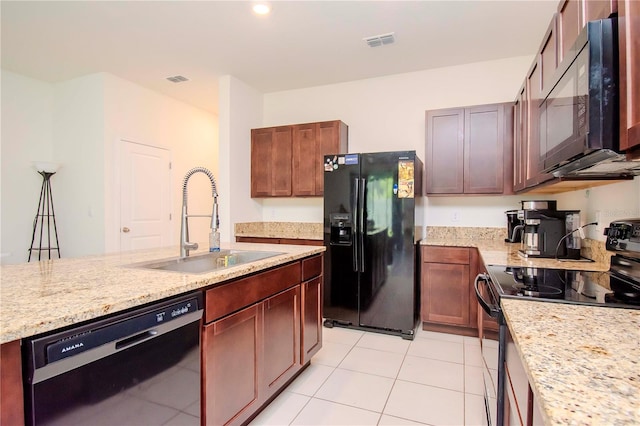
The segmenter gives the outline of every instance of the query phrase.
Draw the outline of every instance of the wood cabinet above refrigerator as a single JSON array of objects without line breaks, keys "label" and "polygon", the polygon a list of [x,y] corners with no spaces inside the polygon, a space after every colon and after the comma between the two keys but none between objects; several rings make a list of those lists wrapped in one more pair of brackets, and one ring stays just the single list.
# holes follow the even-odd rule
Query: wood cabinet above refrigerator
[{"label": "wood cabinet above refrigerator", "polygon": [[252,129],[251,152],[251,198],[272,197],[310,197],[323,195],[323,158],[325,154],[344,153],[348,152],[348,126],[340,120]]}]

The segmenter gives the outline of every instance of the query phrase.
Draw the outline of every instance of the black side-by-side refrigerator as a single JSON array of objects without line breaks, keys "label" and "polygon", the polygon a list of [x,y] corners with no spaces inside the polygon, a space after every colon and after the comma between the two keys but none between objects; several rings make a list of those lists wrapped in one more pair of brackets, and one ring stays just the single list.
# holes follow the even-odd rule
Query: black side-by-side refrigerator
[{"label": "black side-by-side refrigerator", "polygon": [[420,206],[423,164],[414,151],[328,155],[324,157],[324,244],[326,248],[324,274],[324,314],[326,327],[341,326],[398,335],[412,340],[419,313],[419,288],[417,269],[417,242],[422,236],[422,220],[416,216],[416,205]]}]

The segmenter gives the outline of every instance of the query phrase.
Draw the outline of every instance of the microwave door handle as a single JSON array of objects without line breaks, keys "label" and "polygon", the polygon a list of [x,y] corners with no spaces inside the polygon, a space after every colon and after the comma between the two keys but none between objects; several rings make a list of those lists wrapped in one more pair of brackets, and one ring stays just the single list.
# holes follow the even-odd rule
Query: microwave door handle
[{"label": "microwave door handle", "polygon": [[474,287],[477,299],[479,303],[485,312],[490,316],[494,318],[498,317],[500,312],[500,308],[498,306],[489,304],[482,296],[479,289],[479,283],[483,282],[488,285],[489,277],[485,274],[481,273],[476,276],[474,283]]}]

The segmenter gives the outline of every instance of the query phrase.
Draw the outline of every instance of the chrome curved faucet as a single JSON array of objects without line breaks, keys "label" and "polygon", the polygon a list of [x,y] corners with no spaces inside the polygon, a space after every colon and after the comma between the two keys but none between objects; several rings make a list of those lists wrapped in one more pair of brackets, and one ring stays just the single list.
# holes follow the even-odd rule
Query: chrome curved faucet
[{"label": "chrome curved faucet", "polygon": [[[218,205],[217,200],[218,196],[216,182],[212,172],[204,167],[196,167],[189,170],[184,177],[182,192],[183,196],[182,201],[181,228],[180,241],[180,257],[185,257],[189,256],[189,251],[198,249],[198,244],[196,243],[189,242],[188,219],[190,217],[211,217],[211,230],[216,231],[219,227]],[[213,202],[213,206],[211,215],[187,215],[187,185],[191,176],[199,172],[206,174],[211,183]]]}]

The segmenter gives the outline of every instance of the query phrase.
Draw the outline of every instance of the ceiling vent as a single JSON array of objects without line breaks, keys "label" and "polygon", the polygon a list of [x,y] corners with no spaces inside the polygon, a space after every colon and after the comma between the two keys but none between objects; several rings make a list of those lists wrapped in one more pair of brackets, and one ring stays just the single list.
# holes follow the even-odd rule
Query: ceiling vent
[{"label": "ceiling vent", "polygon": [[378,35],[364,38],[363,40],[367,43],[369,47],[378,47],[378,46],[391,44],[395,42],[394,33],[392,32],[386,34]]},{"label": "ceiling vent", "polygon": [[178,83],[186,81],[188,81],[188,78],[185,77],[180,75],[176,75],[178,76],[167,77],[167,81],[168,80],[174,83]]}]

